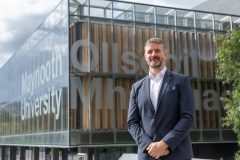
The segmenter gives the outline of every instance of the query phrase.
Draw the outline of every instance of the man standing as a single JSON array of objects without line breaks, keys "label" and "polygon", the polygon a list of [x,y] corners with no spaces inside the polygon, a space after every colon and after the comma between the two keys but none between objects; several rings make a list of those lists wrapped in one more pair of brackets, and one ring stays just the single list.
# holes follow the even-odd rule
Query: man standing
[{"label": "man standing", "polygon": [[144,56],[149,68],[149,73],[147,76],[133,84],[130,97],[127,126],[130,133],[134,139],[138,147],[138,160],[151,160],[155,159],[164,160],[190,160],[192,157],[192,147],[189,132],[193,122],[194,108],[194,102],[190,83],[188,77],[186,76],[174,73],[167,70],[165,63],[167,56],[167,52],[163,41],[158,38],[151,38],[146,43],[144,48],[145,50]]}]

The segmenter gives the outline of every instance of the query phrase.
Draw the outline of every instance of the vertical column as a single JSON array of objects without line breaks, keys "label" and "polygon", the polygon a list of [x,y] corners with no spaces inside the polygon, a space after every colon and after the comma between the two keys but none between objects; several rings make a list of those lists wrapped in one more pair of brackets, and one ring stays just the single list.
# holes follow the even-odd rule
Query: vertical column
[{"label": "vertical column", "polygon": [[59,149],[57,148],[52,148],[51,151],[51,156],[52,154],[51,158],[52,156],[51,160],[58,160],[59,158]]},{"label": "vertical column", "polygon": [[34,147],[33,150],[33,160],[39,160],[39,148],[38,147]]},{"label": "vertical column", "polygon": [[68,158],[68,149],[64,149],[60,150],[62,151],[62,160],[67,160]]},{"label": "vertical column", "polygon": [[10,146],[10,160],[16,160],[16,147],[14,146]]},{"label": "vertical column", "polygon": [[45,160],[51,160],[51,152],[50,148],[45,148]]},{"label": "vertical column", "polygon": [[[89,148],[88,151],[88,160],[94,160],[95,159],[94,156],[94,148]],[[97,158],[96,157],[96,159],[97,159]]]},{"label": "vertical column", "polygon": [[1,146],[1,151],[0,160],[4,160],[5,156],[5,147],[3,146]]},{"label": "vertical column", "polygon": [[21,147],[19,148],[20,154],[19,152],[20,156],[20,160],[25,160],[26,156],[25,151],[25,147]]}]

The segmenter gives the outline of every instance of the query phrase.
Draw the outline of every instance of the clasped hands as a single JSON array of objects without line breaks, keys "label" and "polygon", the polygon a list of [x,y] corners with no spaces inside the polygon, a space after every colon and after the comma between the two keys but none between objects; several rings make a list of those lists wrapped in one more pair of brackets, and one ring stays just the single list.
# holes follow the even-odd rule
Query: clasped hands
[{"label": "clasped hands", "polygon": [[169,154],[169,151],[168,146],[164,141],[160,141],[158,142],[154,142],[150,143],[146,149],[149,155],[155,158],[156,159],[157,159],[161,156],[164,156]]}]

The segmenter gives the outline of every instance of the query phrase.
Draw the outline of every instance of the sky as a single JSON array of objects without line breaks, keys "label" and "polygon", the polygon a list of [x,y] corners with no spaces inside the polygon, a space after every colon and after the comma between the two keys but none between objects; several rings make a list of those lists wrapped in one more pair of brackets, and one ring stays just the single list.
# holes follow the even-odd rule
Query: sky
[{"label": "sky", "polygon": [[[0,3],[0,69],[6,62],[14,53],[27,39],[36,29],[43,21],[60,1],[61,0],[1,0]],[[182,8],[190,9],[207,0],[147,0],[126,0],[124,1],[143,3],[148,3],[163,6]]]}]

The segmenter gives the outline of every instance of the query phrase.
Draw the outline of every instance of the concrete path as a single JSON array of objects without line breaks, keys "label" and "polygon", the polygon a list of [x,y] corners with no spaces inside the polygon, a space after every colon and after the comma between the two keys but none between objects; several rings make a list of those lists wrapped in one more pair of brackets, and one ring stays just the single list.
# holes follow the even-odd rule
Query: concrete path
[{"label": "concrete path", "polygon": [[[137,160],[137,154],[124,154],[118,159],[121,160]],[[191,159],[194,160],[214,160],[212,159],[207,159],[195,158]]]}]

